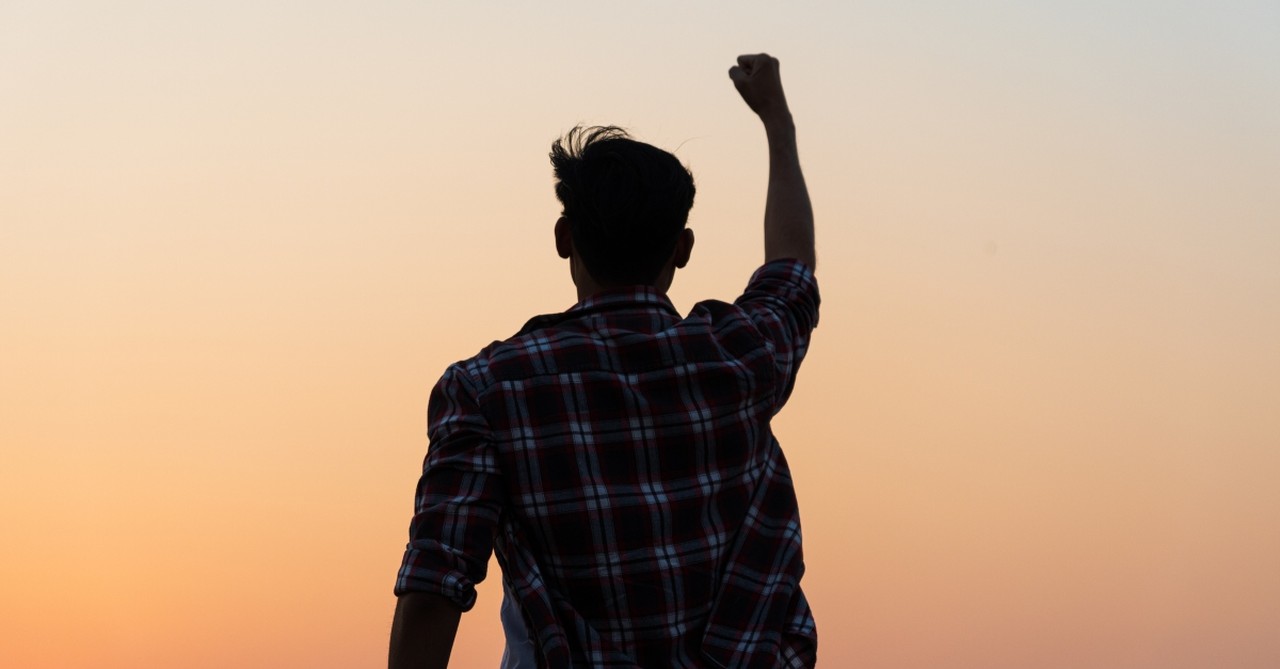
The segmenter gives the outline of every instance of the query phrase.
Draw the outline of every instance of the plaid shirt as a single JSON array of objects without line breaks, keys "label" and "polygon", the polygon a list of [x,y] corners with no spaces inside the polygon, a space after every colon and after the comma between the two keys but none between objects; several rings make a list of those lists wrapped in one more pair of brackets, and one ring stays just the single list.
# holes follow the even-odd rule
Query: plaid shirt
[{"label": "plaid shirt", "polygon": [[428,408],[430,444],[418,488],[408,547],[396,582],[396,595],[418,591],[443,594],[465,610],[472,607],[492,551],[496,550],[507,589],[515,598],[544,667],[810,667],[815,663],[816,627],[799,582],[804,571],[798,510],[788,467],[769,423],[788,398],[818,316],[819,294],[812,270],[797,261],[783,260],[761,266],[736,302],[700,301],[683,320],[664,294],[643,286],[598,293],[562,314],[534,318],[520,333],[448,368],[432,392]]}]

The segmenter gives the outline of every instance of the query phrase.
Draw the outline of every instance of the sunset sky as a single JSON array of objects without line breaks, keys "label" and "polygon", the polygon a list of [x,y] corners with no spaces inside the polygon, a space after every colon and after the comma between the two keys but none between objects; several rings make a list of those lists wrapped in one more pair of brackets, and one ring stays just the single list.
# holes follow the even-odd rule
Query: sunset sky
[{"label": "sunset sky", "polygon": [[[796,478],[822,669],[1272,669],[1280,665],[1280,42],[1280,4],[1272,0],[1085,2],[534,2],[2,0],[0,15],[0,666],[7,669],[344,668],[384,666],[393,592],[423,454],[427,392],[446,366],[514,333],[530,315],[567,309],[575,298],[566,263],[555,256],[549,143],[578,122],[619,124],[686,161],[698,184],[693,258],[670,292],[681,311],[706,298],[733,299],[763,257],[761,225],[767,171],[764,135],[725,74],[738,53],[766,51],[780,58],[817,219],[822,318],[793,399],[774,425]],[[502,649],[497,564],[462,622],[453,666],[495,668]]]}]

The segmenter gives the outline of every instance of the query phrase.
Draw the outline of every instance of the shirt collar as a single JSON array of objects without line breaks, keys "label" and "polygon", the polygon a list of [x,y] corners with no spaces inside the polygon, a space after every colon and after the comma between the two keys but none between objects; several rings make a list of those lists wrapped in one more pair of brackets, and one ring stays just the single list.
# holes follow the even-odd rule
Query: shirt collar
[{"label": "shirt collar", "polygon": [[668,311],[675,315],[679,315],[665,293],[659,291],[651,286],[643,285],[638,285],[607,289],[596,293],[582,300],[565,312],[566,314],[582,311],[596,311],[606,307],[609,311],[631,307],[640,309],[657,307]]}]

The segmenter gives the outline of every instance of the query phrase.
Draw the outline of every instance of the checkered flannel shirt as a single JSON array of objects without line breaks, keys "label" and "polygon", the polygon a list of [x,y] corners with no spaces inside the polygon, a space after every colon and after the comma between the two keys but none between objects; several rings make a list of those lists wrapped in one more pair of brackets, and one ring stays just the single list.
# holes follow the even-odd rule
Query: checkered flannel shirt
[{"label": "checkered flannel shirt", "polygon": [[599,293],[561,314],[534,318],[520,333],[448,368],[431,393],[428,410],[429,447],[416,495],[416,511],[395,589],[397,595],[417,591],[441,594],[468,610],[494,550],[535,645],[541,667],[582,667],[812,667],[816,652],[816,627],[799,582],[803,573],[800,522],[791,476],[769,422],[789,397],[818,317],[819,294],[812,270],[797,261],[779,260],[760,267],[736,302],[703,301],[683,319],[664,295],[644,286]]}]

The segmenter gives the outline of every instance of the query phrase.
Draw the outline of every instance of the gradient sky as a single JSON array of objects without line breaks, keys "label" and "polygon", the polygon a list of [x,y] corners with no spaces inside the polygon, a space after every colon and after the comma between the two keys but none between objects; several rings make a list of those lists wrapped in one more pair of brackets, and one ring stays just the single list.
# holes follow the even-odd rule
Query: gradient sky
[{"label": "gradient sky", "polygon": [[[693,263],[677,276],[671,297],[683,311],[702,298],[733,299],[759,261],[766,166],[763,134],[725,75],[737,53],[765,50],[781,58],[817,219],[823,316],[796,393],[774,426],[793,468],[805,523],[808,592],[819,622],[821,668],[1249,669],[1280,666],[1280,159],[1280,4],[1269,1],[1076,2],[520,3],[4,0],[0,13],[0,665],[9,668],[343,668],[381,665],[424,438],[426,395],[444,366],[516,331],[529,315],[568,308],[575,293],[551,243],[556,207],[546,153],[557,134],[581,121],[620,124],[687,161],[698,182]],[[501,649],[496,568],[461,627],[455,666],[494,667]]]}]

